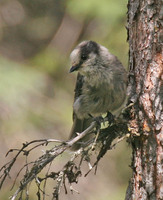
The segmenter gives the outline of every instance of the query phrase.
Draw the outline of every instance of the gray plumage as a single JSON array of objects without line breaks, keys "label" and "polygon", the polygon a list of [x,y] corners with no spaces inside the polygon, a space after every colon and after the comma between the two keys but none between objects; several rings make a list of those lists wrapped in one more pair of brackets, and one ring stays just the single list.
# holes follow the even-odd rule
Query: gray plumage
[{"label": "gray plumage", "polygon": [[[79,44],[72,52],[70,56],[71,61],[72,65],[70,72],[77,71],[79,72],[77,78],[73,108],[73,126],[71,130],[70,138],[76,137],[76,133],[79,133],[86,129],[90,124],[93,119],[89,116],[97,117],[107,112],[110,112],[116,115],[119,113],[125,101],[126,97],[127,75],[126,71],[121,63],[117,58],[109,52],[107,48],[92,41],[84,41]],[[74,147],[79,149],[79,146]]]}]

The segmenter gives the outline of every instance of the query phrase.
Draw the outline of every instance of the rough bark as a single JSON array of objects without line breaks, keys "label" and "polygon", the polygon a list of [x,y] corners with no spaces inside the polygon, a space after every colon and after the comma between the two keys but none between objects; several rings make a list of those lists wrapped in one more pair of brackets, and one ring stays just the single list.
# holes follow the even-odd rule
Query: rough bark
[{"label": "rough bark", "polygon": [[162,0],[129,0],[128,5],[128,30],[129,52],[129,67],[130,65],[129,79],[130,99],[135,102],[131,112],[132,114],[130,122],[130,128],[132,136],[131,142],[133,151],[131,165],[133,172],[126,194],[126,200],[155,200],[155,199],[159,200],[163,199],[163,54],[162,50],[163,34],[162,23],[163,25],[163,15]]}]

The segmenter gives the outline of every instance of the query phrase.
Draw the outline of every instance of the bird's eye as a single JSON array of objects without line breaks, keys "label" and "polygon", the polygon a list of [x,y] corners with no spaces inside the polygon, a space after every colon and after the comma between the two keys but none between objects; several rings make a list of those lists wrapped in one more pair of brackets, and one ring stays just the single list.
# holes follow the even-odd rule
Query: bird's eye
[{"label": "bird's eye", "polygon": [[81,59],[84,60],[86,60],[88,58],[87,55],[83,55],[85,54],[81,55]]}]

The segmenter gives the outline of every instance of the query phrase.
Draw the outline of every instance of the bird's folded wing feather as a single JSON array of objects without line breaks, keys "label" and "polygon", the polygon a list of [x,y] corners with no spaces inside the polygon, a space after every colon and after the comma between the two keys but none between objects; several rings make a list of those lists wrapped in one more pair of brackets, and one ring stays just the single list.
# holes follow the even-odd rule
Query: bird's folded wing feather
[{"label": "bird's folded wing feather", "polygon": [[[78,119],[76,114],[73,111],[73,124],[70,135],[70,139],[71,139],[77,136],[77,133],[81,133],[83,131],[87,128],[88,128],[88,127],[92,121],[92,118],[84,119],[86,118],[82,119]],[[75,89],[74,102],[81,94],[82,96],[82,89],[84,81],[84,77],[79,73],[78,72],[77,79]],[[78,149],[80,146],[81,141],[78,142],[80,143],[73,145],[73,149]],[[88,138],[86,135],[82,140],[82,141],[86,141]]]}]

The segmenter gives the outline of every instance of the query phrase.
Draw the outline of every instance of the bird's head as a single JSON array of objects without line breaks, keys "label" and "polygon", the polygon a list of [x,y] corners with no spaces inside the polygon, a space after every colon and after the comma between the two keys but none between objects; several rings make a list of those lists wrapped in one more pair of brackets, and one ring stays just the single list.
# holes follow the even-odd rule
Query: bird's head
[{"label": "bird's head", "polygon": [[101,62],[101,51],[102,51],[101,47],[103,47],[108,52],[106,48],[100,45],[93,41],[83,41],[73,50],[70,56],[70,58],[72,66],[70,70],[70,72],[79,71],[81,74],[86,75],[92,71],[94,69],[98,67],[98,63]]}]

